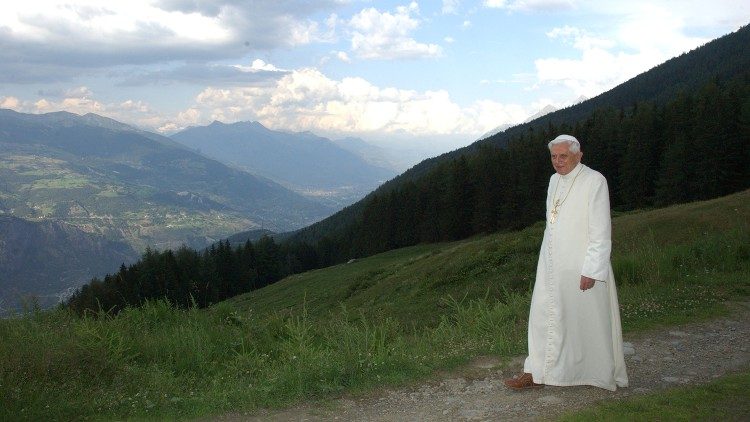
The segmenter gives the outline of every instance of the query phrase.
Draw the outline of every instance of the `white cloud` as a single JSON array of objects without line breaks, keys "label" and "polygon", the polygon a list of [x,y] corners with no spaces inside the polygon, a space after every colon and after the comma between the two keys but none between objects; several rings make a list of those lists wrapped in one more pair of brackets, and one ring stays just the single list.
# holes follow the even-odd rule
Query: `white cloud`
[{"label": "white cloud", "polygon": [[671,58],[707,42],[708,39],[688,36],[684,19],[673,10],[649,3],[634,3],[629,5],[631,12],[624,16],[604,34],[594,35],[582,29],[569,26],[557,27],[546,33],[549,38],[570,45],[579,51],[580,56],[576,58],[563,58],[549,57],[535,60],[538,86],[562,86],[571,90],[574,96],[584,95],[590,98],[634,77]]},{"label": "white cloud", "polygon": [[149,38],[156,31],[167,37],[161,38],[162,42],[170,43],[177,38],[186,42],[214,43],[226,41],[231,35],[231,31],[223,26],[219,18],[193,13],[169,12],[142,1],[109,1],[105,4],[95,0],[79,0],[74,3],[66,1],[31,1],[24,2],[9,2],[3,5],[4,11],[0,18],[0,25],[5,26],[12,31],[14,38],[40,42],[68,42],[72,39],[93,44],[107,43],[148,41],[152,44],[161,40]]},{"label": "white cloud", "polygon": [[70,90],[66,96],[58,101],[43,99],[38,100],[32,104],[20,104],[21,108],[26,109],[34,113],[44,113],[61,110],[81,114],[92,112],[95,113],[104,113],[107,109],[106,105],[92,98],[92,93],[84,86],[79,88]]},{"label": "white cloud", "polygon": [[389,87],[378,87],[361,78],[351,77],[335,80],[329,78],[316,69],[306,68],[292,71],[281,79],[275,87],[251,87],[222,89],[207,88],[197,96],[195,105],[179,115],[172,121],[160,124],[161,130],[172,130],[189,125],[206,124],[214,120],[229,122],[243,120],[258,120],[268,127],[286,130],[304,131],[308,130],[319,133],[359,134],[376,133],[409,134],[414,136],[464,134],[479,134],[504,123],[517,123],[529,115],[529,110],[519,105],[506,105],[491,101],[478,101],[466,107],[461,107],[451,99],[449,93],[443,90],[420,92]]},{"label": "white cloud", "polygon": [[483,5],[489,8],[506,9],[512,11],[554,11],[568,9],[575,7],[576,0],[484,0]]},{"label": "white cloud", "polygon": [[368,8],[361,11],[350,19],[348,23],[351,33],[351,50],[359,57],[365,59],[394,59],[440,57],[443,49],[437,44],[420,43],[411,37],[411,33],[419,27],[420,21],[411,15],[418,15],[419,9],[416,2],[412,2],[409,6],[401,6],[397,8],[395,13],[381,12],[374,8]]},{"label": "white cloud", "polygon": [[243,71],[248,72],[258,72],[262,71],[273,72],[284,72],[286,70],[280,69],[273,65],[268,63],[261,59],[254,59],[250,66],[234,65],[234,67]]},{"label": "white cloud", "polygon": [[485,0],[483,3],[485,7],[494,8],[502,8],[507,7],[506,2],[507,4],[507,0]]},{"label": "white cloud", "polygon": [[619,43],[625,47],[635,49],[640,51],[651,50],[671,55],[675,55],[689,50],[710,40],[705,38],[686,36],[687,28],[685,21],[685,17],[671,10],[655,5],[646,3],[640,5],[634,13],[627,15],[623,21],[617,28],[615,35]]},{"label": "white cloud", "polygon": [[247,54],[335,41],[338,17],[329,13],[327,18],[319,18],[318,13],[341,6],[338,0],[320,0],[313,2],[294,1],[284,2],[244,0],[211,1],[153,0],[29,0],[17,2],[4,2],[0,16],[3,44],[0,54],[0,80],[7,81],[39,82],[71,80],[82,74],[82,69],[100,70],[119,65],[163,65],[179,61],[193,64],[239,58]]},{"label": "white cloud", "polygon": [[93,96],[93,92],[89,88],[85,86],[81,86],[73,88],[65,90],[64,97],[69,98],[78,98],[82,99],[89,98]]},{"label": "white cloud", "polygon": [[10,109],[14,110],[19,111],[21,106],[21,101],[17,97],[9,96],[0,97],[0,108],[6,109]]},{"label": "white cloud", "polygon": [[460,3],[459,0],[443,0],[442,2],[442,6],[441,13],[444,14],[456,14]]},{"label": "white cloud", "polygon": [[337,39],[337,28],[340,22],[341,22],[337,14],[332,14],[325,20],[325,24],[327,29],[328,30],[320,35],[320,39],[326,41],[331,42],[335,42]]},{"label": "white cloud", "polygon": [[523,121],[530,115],[533,109],[516,104],[504,104],[488,100],[477,101],[471,108],[469,112],[475,122],[476,126],[479,130],[478,133],[486,133],[491,130],[502,125],[508,125],[517,124]]},{"label": "white cloud", "polygon": [[546,33],[549,38],[556,39],[560,39],[564,42],[568,43],[577,49],[582,50],[586,50],[599,47],[600,48],[610,48],[615,46],[614,41],[595,37],[589,34],[584,30],[566,25],[563,27],[557,27]]},{"label": "white cloud", "polygon": [[352,62],[351,61],[351,60],[347,53],[343,51],[340,51],[336,52],[336,57],[343,62],[348,63]]},{"label": "white cloud", "polygon": [[727,29],[734,30],[747,24],[750,13],[750,2],[733,0],[714,0],[710,1],[698,0],[661,0],[657,2],[649,0],[632,0],[625,2],[618,0],[599,0],[595,2],[585,3],[589,12],[602,16],[614,16],[618,18],[633,18],[637,20],[641,18],[651,18],[647,14],[656,11],[658,17],[664,16],[668,22],[678,18],[684,23],[685,27],[695,30],[705,30],[726,32]]},{"label": "white cloud", "polygon": [[640,61],[646,57],[638,55],[621,53],[612,53],[604,49],[594,48],[582,52],[582,56],[578,59],[561,59],[557,58],[539,59],[535,61],[539,83],[543,85],[562,85],[570,89],[575,96],[584,95],[588,97],[593,97],[631,78],[643,70]]}]

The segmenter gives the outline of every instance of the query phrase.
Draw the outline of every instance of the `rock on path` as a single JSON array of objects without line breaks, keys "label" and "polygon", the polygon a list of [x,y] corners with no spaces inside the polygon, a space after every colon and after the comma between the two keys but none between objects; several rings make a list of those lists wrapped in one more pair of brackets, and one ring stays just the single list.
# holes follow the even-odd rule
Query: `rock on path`
[{"label": "rock on path", "polygon": [[445,378],[431,381],[416,387],[390,390],[366,397],[337,399],[325,406],[311,404],[278,411],[263,411],[253,416],[227,415],[213,419],[224,421],[481,421],[543,419],[553,417],[567,411],[588,406],[603,400],[615,400],[634,395],[644,394],[679,385],[702,384],[729,373],[747,368],[750,363],[750,303],[732,304],[734,311],[730,317],[672,327],[626,337],[625,348],[630,387],[611,392],[593,387],[557,387],[547,386],[541,389],[521,392],[510,391],[503,384],[503,380],[522,371],[522,357],[517,357],[503,369],[498,358],[490,357],[478,358],[469,366]]}]

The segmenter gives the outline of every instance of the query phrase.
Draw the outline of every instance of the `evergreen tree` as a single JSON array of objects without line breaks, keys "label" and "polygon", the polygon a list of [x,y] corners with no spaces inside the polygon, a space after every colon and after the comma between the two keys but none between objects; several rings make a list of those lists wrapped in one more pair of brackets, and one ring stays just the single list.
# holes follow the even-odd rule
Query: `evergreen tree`
[{"label": "evergreen tree", "polygon": [[280,250],[278,246],[270,236],[264,236],[255,244],[256,257],[259,285],[261,287],[268,285],[280,279],[281,275],[281,263]]},{"label": "evergreen tree", "polygon": [[627,209],[647,207],[652,203],[655,192],[656,180],[658,176],[658,166],[661,144],[658,140],[660,135],[657,130],[657,115],[652,104],[640,104],[631,117],[623,122],[627,145],[621,163],[619,186],[614,186],[618,191],[621,206]]}]

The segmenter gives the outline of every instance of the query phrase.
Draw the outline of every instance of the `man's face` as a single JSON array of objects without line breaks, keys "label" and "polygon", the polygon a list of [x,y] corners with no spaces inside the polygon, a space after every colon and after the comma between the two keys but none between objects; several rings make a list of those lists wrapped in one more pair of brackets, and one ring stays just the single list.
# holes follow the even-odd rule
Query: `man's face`
[{"label": "man's face", "polygon": [[563,143],[553,144],[550,150],[552,164],[556,172],[561,175],[565,175],[571,172],[580,161],[583,152],[571,153],[569,150],[570,145],[566,142]]}]

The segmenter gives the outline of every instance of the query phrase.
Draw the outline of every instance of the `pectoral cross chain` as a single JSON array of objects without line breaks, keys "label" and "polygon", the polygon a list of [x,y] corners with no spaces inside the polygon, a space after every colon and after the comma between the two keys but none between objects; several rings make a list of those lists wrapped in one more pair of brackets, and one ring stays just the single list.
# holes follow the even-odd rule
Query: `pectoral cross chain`
[{"label": "pectoral cross chain", "polygon": [[558,199],[555,203],[555,204],[552,210],[551,211],[550,223],[554,224],[557,218],[558,210],[558,208],[560,204],[560,200]]}]

